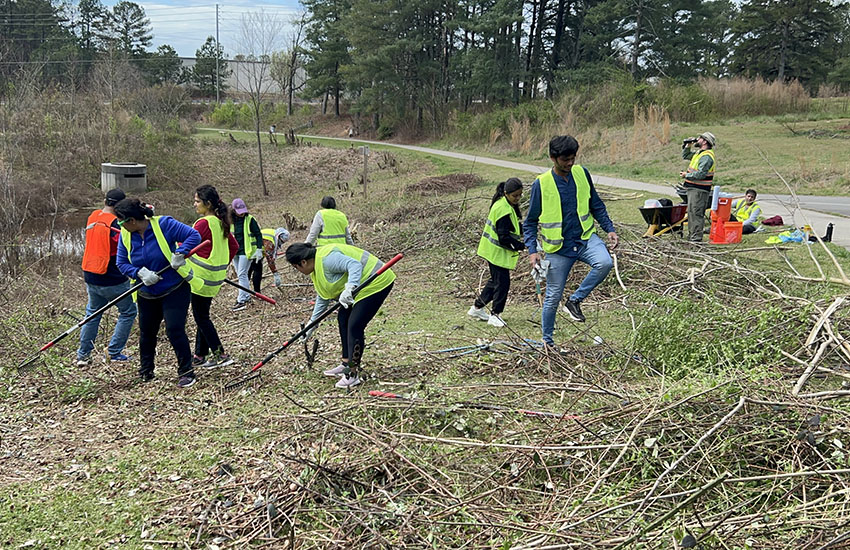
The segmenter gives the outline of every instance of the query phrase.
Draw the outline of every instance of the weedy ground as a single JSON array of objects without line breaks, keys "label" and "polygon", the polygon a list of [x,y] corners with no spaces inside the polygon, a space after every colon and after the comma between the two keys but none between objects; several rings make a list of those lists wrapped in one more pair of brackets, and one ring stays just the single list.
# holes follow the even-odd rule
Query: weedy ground
[{"label": "weedy ground", "polygon": [[[703,548],[819,548],[843,536],[847,525],[848,406],[816,393],[837,391],[850,373],[841,335],[850,332],[850,309],[840,301],[828,318],[836,343],[815,356],[827,334],[819,328],[813,344],[806,339],[830,304],[847,293],[847,286],[801,279],[821,277],[841,276],[824,249],[804,244],[767,247],[760,232],[733,246],[686,246],[676,235],[645,241],[638,209],[647,196],[602,190],[623,239],[612,274],[583,305],[588,323],[576,324],[559,314],[556,336],[561,351],[539,350],[539,304],[524,256],[515,272],[503,330],[469,319],[465,313],[486,278],[485,263],[474,253],[495,183],[513,175],[509,171],[409,153],[376,151],[371,158],[367,198],[358,180],[362,157],[352,150],[301,146],[265,150],[270,196],[260,193],[252,146],[212,140],[201,145],[192,167],[228,199],[241,196],[264,227],[286,226],[301,240],[322,196],[333,194],[356,228],[357,243],[385,260],[402,251],[395,288],[367,332],[366,383],[351,392],[340,391],[320,371],[336,364],[339,352],[335,321],[319,329],[320,355],[311,367],[297,345],[263,368],[261,380],[230,393],[221,387],[284,342],[310,314],[308,280],[280,261],[285,288],[263,287],[278,306],[255,303],[239,314],[229,311],[236,294],[225,288],[214,302],[214,318],[227,350],[239,360],[232,366],[199,374],[199,384],[179,391],[173,354],[163,337],[153,383],[139,383],[134,366],[116,368],[101,357],[85,369],[72,366],[75,336],[48,352],[36,369],[19,374],[14,366],[73,323],[86,304],[77,259],[46,259],[1,289],[4,312],[0,325],[0,546],[48,548],[295,548],[669,548],[693,538]],[[154,189],[145,196],[161,212],[191,223],[192,188]],[[788,395],[808,362],[822,367],[795,399]],[[112,311],[104,320],[97,348],[102,352],[115,318]],[[840,267],[850,270],[850,253],[830,247]],[[588,270],[579,265],[567,284],[573,289]],[[392,392],[400,398],[370,397],[369,390]],[[128,351],[137,355],[135,330]]]}]

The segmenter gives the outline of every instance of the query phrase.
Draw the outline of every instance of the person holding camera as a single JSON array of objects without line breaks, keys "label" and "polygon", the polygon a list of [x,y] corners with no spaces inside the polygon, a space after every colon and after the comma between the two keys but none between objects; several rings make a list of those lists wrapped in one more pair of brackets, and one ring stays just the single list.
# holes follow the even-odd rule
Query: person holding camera
[{"label": "person holding camera", "polygon": [[[716,163],[713,149],[716,142],[715,136],[710,132],[704,132],[697,137],[683,140],[682,151],[682,159],[691,161],[686,171],[680,172],[680,176],[684,179],[683,187],[686,189],[688,206],[687,211],[689,231],[688,240],[692,242],[702,242],[705,219],[705,212],[711,205],[711,192]],[[697,150],[691,149],[695,143]]]}]

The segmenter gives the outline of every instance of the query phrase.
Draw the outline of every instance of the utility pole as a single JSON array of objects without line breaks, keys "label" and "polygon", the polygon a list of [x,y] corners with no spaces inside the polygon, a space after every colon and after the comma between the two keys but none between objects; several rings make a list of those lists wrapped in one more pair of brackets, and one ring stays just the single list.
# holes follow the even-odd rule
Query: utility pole
[{"label": "utility pole", "polygon": [[219,41],[219,7],[218,3],[215,5],[216,9],[216,73],[215,77],[216,83],[216,105],[220,104],[220,76],[219,59],[221,51]]}]

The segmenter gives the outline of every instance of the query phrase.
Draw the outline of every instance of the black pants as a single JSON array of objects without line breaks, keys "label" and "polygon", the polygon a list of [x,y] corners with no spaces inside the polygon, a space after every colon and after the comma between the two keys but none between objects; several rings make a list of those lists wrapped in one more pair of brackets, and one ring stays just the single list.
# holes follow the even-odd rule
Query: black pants
[{"label": "black pants", "polygon": [[200,296],[193,293],[191,296],[191,303],[193,315],[197,328],[194,354],[200,357],[205,357],[211,351],[223,353],[224,350],[216,329],[210,317],[210,309],[213,297],[204,296]]},{"label": "black pants", "polygon": [[138,300],[140,337],[139,342],[140,365],[139,374],[153,373],[158,333],[161,323],[165,320],[166,334],[177,357],[178,365],[178,376],[193,375],[192,358],[189,341],[185,328],[190,300],[191,291],[188,283],[182,282],[177,288],[167,295],[157,298],[145,298],[140,296]]},{"label": "black pants", "polygon": [[486,284],[479,297],[475,300],[474,304],[476,308],[484,308],[492,299],[492,313],[496,315],[501,314],[504,310],[510,286],[510,270],[493,264],[488,262],[490,273],[490,278]]},{"label": "black pants", "polygon": [[258,261],[254,261],[250,262],[248,273],[248,277],[251,281],[255,292],[260,292],[263,274],[263,264],[262,260]]},{"label": "black pants", "polygon": [[365,346],[365,328],[376,314],[393,287],[392,283],[388,287],[357,302],[348,308],[338,308],[338,322],[342,348],[342,361],[348,363],[352,376],[359,374],[361,362]]}]

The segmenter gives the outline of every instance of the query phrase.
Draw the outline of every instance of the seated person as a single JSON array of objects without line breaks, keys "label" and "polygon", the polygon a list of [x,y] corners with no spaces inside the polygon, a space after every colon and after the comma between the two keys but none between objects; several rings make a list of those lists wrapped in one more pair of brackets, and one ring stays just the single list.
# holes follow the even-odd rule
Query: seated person
[{"label": "seated person", "polygon": [[759,205],[756,201],[757,193],[754,189],[748,189],[745,194],[745,198],[741,199],[737,199],[732,203],[730,221],[738,221],[743,223],[742,234],[749,234],[755,232],[760,222],[761,213],[761,209]]}]

